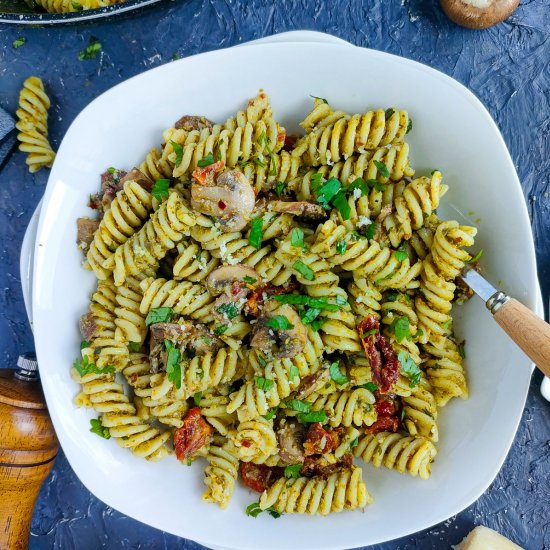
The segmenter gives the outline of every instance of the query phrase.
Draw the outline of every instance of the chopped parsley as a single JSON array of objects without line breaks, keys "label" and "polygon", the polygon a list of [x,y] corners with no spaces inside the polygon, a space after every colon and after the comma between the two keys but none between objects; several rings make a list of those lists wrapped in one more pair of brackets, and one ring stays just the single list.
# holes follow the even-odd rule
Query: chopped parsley
[{"label": "chopped parsley", "polygon": [[452,318],[449,318],[444,324],[443,322],[442,328],[446,331],[450,331],[452,327]]},{"label": "chopped parsley", "polygon": [[271,420],[277,414],[279,407],[274,407],[274,408],[270,410],[267,414],[263,416],[266,420]]},{"label": "chopped parsley", "polygon": [[90,37],[89,41],[89,45],[83,50],[79,52],[78,59],[81,60],[91,60],[96,58],[98,54],[102,51],[102,46],[100,42],[94,37]]},{"label": "chopped parsley", "polygon": [[344,239],[340,239],[337,243],[336,246],[336,250],[339,254],[343,255],[346,251],[347,247],[347,245]]},{"label": "chopped parsley", "polygon": [[196,406],[200,406],[200,403],[203,395],[202,392],[198,392],[193,395],[193,399],[194,403]]},{"label": "chopped parsley", "polygon": [[406,251],[402,249],[400,249],[393,252],[396,259],[400,262],[402,262],[408,259],[408,255]]},{"label": "chopped parsley", "polygon": [[313,270],[303,262],[299,260],[292,265],[293,269],[294,269],[303,276],[306,280],[312,281],[316,278],[315,277]]},{"label": "chopped parsley", "polygon": [[328,208],[330,202],[336,195],[340,190],[342,186],[340,181],[335,178],[331,178],[323,183],[316,191],[317,198],[317,202],[323,206],[323,207]]},{"label": "chopped parsley", "polygon": [[328,104],[328,101],[324,98],[316,96],[310,94],[310,98],[311,97],[315,99],[319,100],[326,104]]},{"label": "chopped parsley", "polygon": [[326,415],[325,411],[315,411],[307,413],[300,413],[296,416],[301,423],[325,423],[327,419],[327,415]]},{"label": "chopped parsley", "polygon": [[103,426],[102,423],[101,418],[96,419],[91,419],[90,422],[91,425],[90,432],[94,433],[99,436],[105,439],[110,439],[111,435],[110,434],[109,428]]},{"label": "chopped parsley", "polygon": [[310,324],[310,325],[314,331],[318,331],[324,323],[328,321],[328,318],[324,317],[319,317]]},{"label": "chopped parsley", "polygon": [[360,386],[361,388],[366,389],[372,393],[373,393],[378,390],[378,385],[372,382],[368,382],[365,384]]},{"label": "chopped parsley", "polygon": [[332,200],[332,204],[339,212],[343,220],[350,220],[351,208],[343,191],[339,191]]},{"label": "chopped parsley", "polygon": [[278,197],[279,196],[280,197],[283,193],[286,187],[286,184],[282,182],[279,181],[275,186],[274,190]]},{"label": "chopped parsley", "polygon": [[90,347],[91,343],[92,342],[86,341],[85,340],[80,343],[80,350],[84,349],[88,347]]},{"label": "chopped parsley", "polygon": [[291,382],[297,377],[299,377],[299,373],[298,368],[294,365],[292,365],[290,369],[289,376],[289,378]]},{"label": "chopped parsley", "polygon": [[166,322],[170,322],[173,313],[172,308],[168,307],[163,307],[159,308],[154,308],[150,310],[146,317],[145,322],[147,326],[153,324]]},{"label": "chopped parsley", "polygon": [[260,507],[259,502],[255,502],[246,507],[246,514],[251,517],[255,518],[264,511],[269,513],[275,519],[279,518],[282,514],[274,509],[272,506],[263,510]]},{"label": "chopped parsley", "polygon": [[115,367],[111,365],[108,365],[102,368],[97,367],[95,364],[89,361],[88,356],[84,356],[81,360],[78,359],[74,361],[73,366],[76,369],[80,376],[84,376],[91,373],[96,374],[106,374],[115,372]]},{"label": "chopped parsley", "polygon": [[401,351],[398,355],[398,359],[401,365],[401,371],[409,377],[410,381],[410,387],[413,388],[417,386],[420,382],[422,372],[418,366],[410,356],[405,352]]},{"label": "chopped parsley", "polygon": [[412,119],[409,118],[408,124],[407,127],[406,134],[408,134],[413,128],[413,123]]},{"label": "chopped parsley", "polygon": [[169,380],[175,385],[177,389],[181,389],[181,354],[180,350],[175,347],[173,343],[169,340],[165,339],[164,343],[166,351],[168,352],[166,362],[166,373]]},{"label": "chopped parsley", "polygon": [[383,162],[376,160],[372,161],[378,170],[381,176],[388,178],[390,177],[390,173],[387,167]]},{"label": "chopped parsley", "polygon": [[358,444],[359,437],[357,437],[350,441],[350,445],[349,446],[350,450],[355,448]]},{"label": "chopped parsley", "polygon": [[385,117],[387,121],[394,113],[396,111],[392,108],[388,108],[385,112]]},{"label": "chopped parsley", "polygon": [[307,413],[311,412],[311,403],[302,401],[295,399],[291,399],[284,403],[285,407],[295,411],[299,413]]},{"label": "chopped parsley", "polygon": [[303,464],[299,463],[297,464],[290,465],[285,467],[284,472],[284,476],[288,478],[299,478],[300,476],[300,472],[302,468]]},{"label": "chopped parsley", "polygon": [[459,354],[463,360],[464,359],[466,358],[465,348],[464,343],[460,343],[462,344],[459,344],[458,349]]},{"label": "chopped parsley", "polygon": [[342,307],[347,305],[347,301],[340,296],[335,297],[335,303],[330,303],[326,297],[320,297],[316,298],[297,294],[284,294],[273,296],[273,299],[283,304],[302,305],[332,311],[337,311]]},{"label": "chopped parsley", "polygon": [[303,231],[299,228],[294,228],[291,233],[291,245],[295,247],[298,247],[303,248],[304,246],[304,235]]},{"label": "chopped parsley", "polygon": [[13,41],[12,46],[13,49],[17,49],[22,46],[26,43],[26,38],[24,37],[19,37]]},{"label": "chopped parsley", "polygon": [[403,316],[399,316],[393,320],[390,328],[395,335],[397,342],[401,342],[406,339],[410,340],[412,337],[410,329],[409,319]]},{"label": "chopped parsley", "polygon": [[154,184],[151,193],[153,197],[160,201],[164,198],[169,196],[169,190],[168,192],[170,181],[167,179],[157,179]]},{"label": "chopped parsley", "polygon": [[264,368],[267,364],[267,362],[264,356],[262,355],[257,355],[258,361],[261,367]]},{"label": "chopped parsley", "polygon": [[229,327],[225,324],[220,324],[214,328],[214,333],[217,335],[221,335],[225,333]]},{"label": "chopped parsley", "polygon": [[175,153],[176,153],[176,158],[175,167],[179,167],[182,161],[183,157],[183,148],[177,143],[171,140],[171,144]]},{"label": "chopped parsley", "polygon": [[224,303],[216,308],[216,311],[221,314],[228,319],[232,319],[238,316],[239,312],[236,303]]},{"label": "chopped parsley", "polygon": [[339,385],[343,385],[349,382],[348,377],[341,372],[340,367],[338,362],[335,362],[330,365],[329,370],[330,377],[335,383]]},{"label": "chopped parsley", "polygon": [[74,0],[72,0],[71,4],[73,9],[76,11],[83,11],[84,7],[78,2],[77,2]]},{"label": "chopped parsley", "polygon": [[140,342],[129,342],[128,347],[129,351],[133,353],[136,353],[140,351],[142,347],[142,343]]},{"label": "chopped parsley", "polygon": [[256,279],[248,275],[243,278],[243,282],[244,282],[251,285],[258,281]]},{"label": "chopped parsley", "polygon": [[212,153],[210,153],[198,161],[197,165],[200,167],[205,167],[215,163],[215,161]]},{"label": "chopped parsley", "polygon": [[473,264],[479,261],[483,254],[483,249],[481,249],[477,254],[470,259],[471,260],[466,261],[467,264]]},{"label": "chopped parsley", "polygon": [[303,323],[306,324],[311,324],[320,315],[321,311],[320,309],[316,308],[307,308],[300,312],[300,317]]},{"label": "chopped parsley", "polygon": [[268,320],[267,325],[269,327],[276,330],[288,330],[294,328],[294,324],[293,326],[285,315],[275,315]]},{"label": "chopped parsley", "polygon": [[256,387],[264,391],[268,391],[273,388],[274,384],[274,380],[268,379],[264,377],[255,377],[255,383]]},{"label": "chopped parsley", "polygon": [[263,236],[263,220],[260,216],[259,218],[252,219],[250,232],[248,238],[249,244],[259,250],[261,247]]},{"label": "chopped parsley", "polygon": [[376,234],[377,230],[377,224],[373,222],[367,226],[365,233],[365,237],[370,240],[374,238]]}]

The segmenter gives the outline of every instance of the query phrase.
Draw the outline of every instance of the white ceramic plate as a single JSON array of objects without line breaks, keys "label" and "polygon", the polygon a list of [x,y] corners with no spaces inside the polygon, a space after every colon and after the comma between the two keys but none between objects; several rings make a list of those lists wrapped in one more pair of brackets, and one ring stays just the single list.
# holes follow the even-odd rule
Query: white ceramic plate
[{"label": "white ceramic plate", "polygon": [[467,365],[471,394],[468,402],[454,400],[440,415],[441,443],[429,482],[365,466],[365,480],[376,501],[363,513],[343,513],[325,518],[290,516],[275,520],[265,514],[255,519],[244,516],[244,508],[258,497],[239,487],[227,511],[202,503],[202,469],[183,467],[172,457],[154,465],[138,459],[111,441],[102,441],[89,432],[89,411],[73,409],[72,400],[77,388],[69,377],[69,367],[78,352],[77,318],[85,311],[95,283],[93,275],[80,269],[80,253],[75,246],[75,218],[89,213],[85,205],[89,194],[97,189],[100,172],[108,166],[130,167],[139,162],[163,130],[185,112],[203,114],[214,120],[225,120],[262,86],[270,95],[275,113],[291,132],[311,106],[310,94],[328,98],[333,105],[353,112],[379,106],[408,108],[415,125],[410,137],[413,163],[418,172],[442,169],[451,188],[439,215],[480,219],[477,246],[486,250],[483,263],[487,277],[534,309],[537,293],[534,249],[526,207],[514,167],[496,126],[478,100],[459,83],[428,67],[383,53],[338,44],[282,43],[253,45],[204,54],[165,65],[122,83],[98,98],[79,115],[66,134],[51,173],[38,230],[34,278],[33,309],[37,352],[47,401],[61,444],[74,470],[91,492],[123,513],[160,529],[205,543],[244,550],[294,548],[323,550],[369,545],[421,530],[454,515],[479,497],[496,475],[511,445],[523,408],[533,365],[506,337],[477,298],[456,311],[456,332],[467,340]]}]

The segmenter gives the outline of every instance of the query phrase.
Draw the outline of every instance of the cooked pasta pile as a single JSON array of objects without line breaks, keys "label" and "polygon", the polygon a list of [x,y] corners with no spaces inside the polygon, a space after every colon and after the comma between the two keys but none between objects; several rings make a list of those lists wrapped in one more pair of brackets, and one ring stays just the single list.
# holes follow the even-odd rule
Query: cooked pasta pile
[{"label": "cooked pasta pile", "polygon": [[81,354],[71,372],[82,388],[75,401],[98,412],[90,430],[150,460],[159,460],[174,450],[177,458],[188,465],[201,455],[206,459],[204,500],[227,507],[238,477],[260,496],[246,511],[255,517],[259,512],[325,514],[364,507],[372,501],[355,458],[427,480],[436,452],[438,410],[454,397],[467,398],[468,392],[463,365],[463,346],[454,334],[451,307],[457,296],[455,279],[466,262],[474,260],[465,249],[473,244],[477,229],[437,218],[436,210],[447,189],[438,170],[426,175],[414,174],[406,138],[413,125],[407,112],[393,108],[350,115],[317,98],[311,111],[301,123],[304,135],[290,137],[274,117],[266,94],[262,92],[223,125],[198,116],[184,116],[165,132],[162,146],[151,150],[140,167],[126,172],[111,167],[102,175],[101,191],[90,199],[100,219],[78,219],[78,244],[86,255],[85,264],[99,280],[88,311],[81,319]]},{"label": "cooked pasta pile", "polygon": [[35,4],[39,6],[49,13],[58,13],[77,12],[85,10],[95,9],[105,7],[114,4],[123,2],[126,0],[34,0]]}]

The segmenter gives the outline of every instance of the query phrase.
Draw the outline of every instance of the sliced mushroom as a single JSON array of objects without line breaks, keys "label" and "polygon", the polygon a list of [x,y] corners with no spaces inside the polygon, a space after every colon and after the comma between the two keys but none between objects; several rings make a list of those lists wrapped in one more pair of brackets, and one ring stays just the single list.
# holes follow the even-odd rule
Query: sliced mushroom
[{"label": "sliced mushroom", "polygon": [[253,187],[243,173],[237,170],[228,170],[218,175],[214,179],[213,184],[207,180],[205,185],[198,183],[191,184],[191,204],[194,209],[204,214],[216,217],[220,223],[223,232],[239,231],[245,227],[249,220],[255,204],[255,195]]},{"label": "sliced mushroom", "polygon": [[90,311],[86,314],[81,316],[79,321],[79,325],[80,331],[82,337],[84,341],[89,341],[96,336],[97,328],[98,328],[93,314]]},{"label": "sliced mushroom", "polygon": [[285,201],[270,201],[268,208],[274,212],[286,213],[297,216],[301,216],[308,219],[323,219],[328,216],[328,212],[318,204],[306,201],[289,202]]},{"label": "sliced mushroom", "polygon": [[235,287],[235,282],[240,286],[246,286],[247,282],[246,277],[251,284],[262,280],[255,270],[247,266],[240,264],[234,265],[222,266],[212,272],[208,277],[206,283],[208,289],[211,294],[215,296],[222,294],[232,295]]},{"label": "sliced mushroom", "polygon": [[298,389],[296,393],[296,398],[301,400],[305,398],[314,393],[323,387],[330,379],[330,373],[328,368],[324,368],[311,375],[308,376],[303,379],[302,380]]},{"label": "sliced mushroom", "polygon": [[99,228],[99,220],[92,219],[87,217],[77,218],[77,244],[78,248],[82,250],[86,254],[93,240],[95,231]]},{"label": "sliced mushroom", "polygon": [[205,117],[203,116],[187,115],[183,115],[175,124],[175,129],[195,130],[199,131],[204,129],[213,127],[214,123]]},{"label": "sliced mushroom", "polygon": [[281,460],[288,464],[302,463],[304,459],[303,443],[305,439],[307,429],[305,425],[299,423],[295,420],[290,418],[281,420],[279,429],[277,431],[277,435],[280,449],[279,454]]},{"label": "sliced mushroom", "polygon": [[[262,313],[254,327],[253,335],[250,346],[269,352],[275,357],[282,358],[290,358],[295,356],[303,350],[307,340],[307,331],[295,309],[287,304],[279,304],[274,301],[268,301],[265,305]],[[276,327],[278,321],[291,325],[289,329],[277,328]]]},{"label": "sliced mushroom", "polygon": [[137,168],[134,168],[119,180],[122,186],[125,182],[133,180],[146,190],[151,191],[153,187],[154,183],[147,175]]},{"label": "sliced mushroom", "polygon": [[326,478],[336,472],[343,470],[350,469],[353,462],[353,455],[350,453],[346,453],[339,459],[335,460],[330,456],[310,456],[306,457],[300,472],[301,475],[306,477],[321,476]]},{"label": "sliced mushroom", "polygon": [[511,15],[519,5],[520,0],[440,0],[441,7],[447,16],[453,21],[459,25],[473,29],[485,29],[503,21]]}]

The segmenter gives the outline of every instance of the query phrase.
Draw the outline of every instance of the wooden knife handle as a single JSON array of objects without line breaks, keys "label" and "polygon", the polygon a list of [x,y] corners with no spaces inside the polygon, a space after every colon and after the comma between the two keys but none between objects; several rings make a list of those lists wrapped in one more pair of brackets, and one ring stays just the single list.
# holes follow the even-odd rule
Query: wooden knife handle
[{"label": "wooden knife handle", "polygon": [[17,380],[12,369],[0,369],[0,549],[5,550],[27,550],[31,523],[34,506],[42,483],[52,468],[59,445],[46,406],[40,383]]},{"label": "wooden knife handle", "polygon": [[550,325],[540,318],[532,311],[515,299],[511,298],[494,313],[495,320],[545,375],[550,377]]}]

